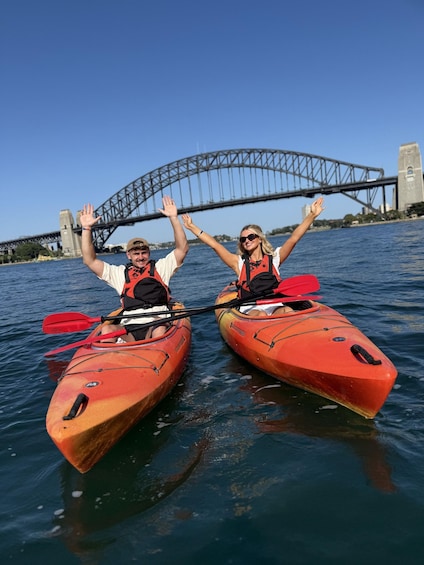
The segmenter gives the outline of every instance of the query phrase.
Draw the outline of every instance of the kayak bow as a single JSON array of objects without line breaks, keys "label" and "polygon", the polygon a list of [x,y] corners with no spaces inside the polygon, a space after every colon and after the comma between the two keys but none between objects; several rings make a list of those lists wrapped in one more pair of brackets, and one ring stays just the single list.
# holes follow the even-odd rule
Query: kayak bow
[{"label": "kayak bow", "polygon": [[[383,405],[395,382],[397,371],[391,361],[357,328],[336,310],[311,300],[290,303],[293,311],[277,316],[248,317],[235,308],[216,309],[216,317],[222,337],[231,349],[258,369],[288,384],[334,401],[367,418],[373,418]],[[216,304],[225,303],[236,295],[234,286],[227,286],[217,298]]]},{"label": "kayak bow", "polygon": [[[178,382],[185,368],[191,344],[191,326],[188,317],[174,322],[162,337],[120,344],[103,342],[87,343],[76,351],[60,379],[50,402],[46,417],[46,426],[48,434],[66,459],[83,474],[91,469],[131,428],[154,408],[171,390]],[[97,335],[99,328],[95,328],[93,335]]]}]

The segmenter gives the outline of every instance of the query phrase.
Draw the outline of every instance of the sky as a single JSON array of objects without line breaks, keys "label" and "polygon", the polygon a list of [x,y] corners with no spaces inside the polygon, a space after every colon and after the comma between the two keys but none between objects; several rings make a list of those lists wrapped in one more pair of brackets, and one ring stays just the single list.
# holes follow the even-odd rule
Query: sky
[{"label": "sky", "polygon": [[[285,0],[0,0],[0,114],[0,241],[59,230],[59,211],[69,208],[74,215],[87,201],[99,206],[126,185],[157,167],[202,152],[242,148],[270,148],[308,153],[342,161],[384,169],[386,177],[396,175],[399,145],[416,141],[424,151],[423,0],[300,0],[293,2]],[[265,231],[300,222],[302,205],[311,202],[299,197],[272,202],[193,214],[194,222],[210,233],[236,235],[245,223],[259,223]],[[131,227],[120,227],[106,243],[119,243],[139,235],[154,243],[173,239],[168,219],[163,218]],[[360,205],[341,194],[326,197],[321,219],[333,219],[360,212]]]}]

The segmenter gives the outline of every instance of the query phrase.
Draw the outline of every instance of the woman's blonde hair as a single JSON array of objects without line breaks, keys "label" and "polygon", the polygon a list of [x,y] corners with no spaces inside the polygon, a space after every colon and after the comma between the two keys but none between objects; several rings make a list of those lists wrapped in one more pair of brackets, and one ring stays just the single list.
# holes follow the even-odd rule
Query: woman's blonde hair
[{"label": "woman's blonde hair", "polygon": [[[245,230],[249,230],[256,234],[260,238],[261,242],[261,246],[263,254],[272,255],[274,251],[274,249],[271,244],[266,237],[261,228],[261,227],[255,224],[250,224],[245,226],[241,229],[240,234]],[[242,256],[245,252],[243,245],[241,244],[239,239],[238,244],[238,254]]]}]

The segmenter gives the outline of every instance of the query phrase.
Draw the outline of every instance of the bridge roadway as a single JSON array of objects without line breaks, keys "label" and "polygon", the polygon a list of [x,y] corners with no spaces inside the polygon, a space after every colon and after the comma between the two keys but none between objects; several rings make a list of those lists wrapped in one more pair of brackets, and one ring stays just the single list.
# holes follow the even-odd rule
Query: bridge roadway
[{"label": "bridge roadway", "polygon": [[[162,204],[154,200],[169,192],[178,203],[179,213],[203,211],[280,199],[300,197],[314,198],[317,194],[328,195],[341,193],[368,208],[378,212],[373,203],[378,190],[383,190],[382,204],[386,205],[385,188],[391,186],[397,191],[398,176],[384,177],[383,169],[347,163],[313,155],[280,150],[262,149],[237,149],[220,151],[196,155],[170,163],[142,176],[120,190],[94,211],[105,220],[93,230],[93,238],[97,249],[102,249],[110,236],[119,226],[130,225],[163,217],[161,213],[156,211]],[[36,242],[42,245],[61,245],[61,231],[54,231],[7,241],[0,242],[0,253],[6,253],[23,243]],[[366,190],[365,200],[358,196]],[[77,233],[81,231],[77,226],[73,231]]]}]

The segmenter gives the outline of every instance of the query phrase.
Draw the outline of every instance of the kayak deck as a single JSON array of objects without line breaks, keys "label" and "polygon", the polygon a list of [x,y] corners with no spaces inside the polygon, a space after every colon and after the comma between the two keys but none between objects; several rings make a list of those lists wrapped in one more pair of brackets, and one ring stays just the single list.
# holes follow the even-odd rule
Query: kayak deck
[{"label": "kayak deck", "polygon": [[[50,402],[46,417],[46,429],[52,440],[67,460],[82,473],[87,472],[139,421],[145,416],[169,393],[179,380],[186,366],[191,344],[191,326],[188,317],[174,322],[162,337],[120,344],[99,342],[81,347],[75,353],[60,379]],[[100,326],[91,334],[96,336]]]},{"label": "kayak deck", "polygon": [[[334,309],[314,301],[299,300],[298,309],[295,302],[289,302],[294,311],[277,316],[267,316],[251,317],[240,313],[236,308],[216,309],[216,317],[222,337],[231,349],[247,361],[264,372],[288,384],[319,395],[336,402],[367,418],[373,418],[383,405],[395,382],[397,371],[392,363],[377,346],[347,319]],[[217,298],[216,304],[224,303],[236,296],[231,287],[226,287]]]}]

